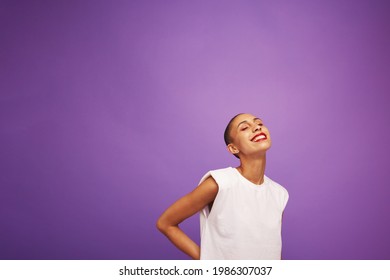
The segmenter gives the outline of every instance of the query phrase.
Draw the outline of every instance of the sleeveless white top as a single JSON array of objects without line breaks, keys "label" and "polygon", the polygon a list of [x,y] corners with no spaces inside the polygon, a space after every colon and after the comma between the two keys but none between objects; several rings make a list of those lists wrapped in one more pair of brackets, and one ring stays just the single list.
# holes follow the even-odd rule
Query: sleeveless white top
[{"label": "sleeveless white top", "polygon": [[288,194],[287,190],[277,183],[265,176],[263,184],[257,185],[251,182],[241,175],[236,168],[228,167],[228,168],[211,171],[204,175],[200,183],[210,176],[217,182],[219,189],[211,210],[207,206],[200,212],[201,242],[201,248],[200,259],[264,259],[268,260],[277,259],[281,259],[281,250],[282,246],[281,231],[282,214],[288,200]]}]

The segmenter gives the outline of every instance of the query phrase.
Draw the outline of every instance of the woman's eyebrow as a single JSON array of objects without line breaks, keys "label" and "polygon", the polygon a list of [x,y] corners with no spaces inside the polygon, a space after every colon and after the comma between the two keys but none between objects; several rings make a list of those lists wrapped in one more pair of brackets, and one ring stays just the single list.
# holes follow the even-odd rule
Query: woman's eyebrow
[{"label": "woman's eyebrow", "polygon": [[[249,123],[247,122],[249,121],[245,120],[241,122],[237,125],[237,129],[241,124],[245,123]],[[263,121],[259,118],[254,118],[253,121],[258,121],[262,122]]]},{"label": "woman's eyebrow", "polygon": [[245,120],[241,122],[237,125],[237,129],[241,124],[245,123],[247,123],[249,122]]}]

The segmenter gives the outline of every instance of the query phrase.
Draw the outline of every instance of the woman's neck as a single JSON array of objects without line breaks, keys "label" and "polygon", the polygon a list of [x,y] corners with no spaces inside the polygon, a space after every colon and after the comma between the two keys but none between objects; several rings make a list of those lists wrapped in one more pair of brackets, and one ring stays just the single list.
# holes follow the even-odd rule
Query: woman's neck
[{"label": "woman's neck", "polygon": [[257,185],[261,185],[264,181],[264,177],[266,162],[266,156],[265,154],[260,157],[253,159],[254,158],[248,159],[244,158],[240,159],[240,165],[237,169],[246,179]]}]

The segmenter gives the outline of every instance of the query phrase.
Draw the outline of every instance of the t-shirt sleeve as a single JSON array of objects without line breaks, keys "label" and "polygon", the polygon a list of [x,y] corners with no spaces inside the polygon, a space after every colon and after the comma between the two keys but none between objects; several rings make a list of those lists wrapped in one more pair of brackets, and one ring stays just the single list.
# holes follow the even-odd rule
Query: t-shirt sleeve
[{"label": "t-shirt sleeve", "polygon": [[[233,179],[232,181],[233,174],[234,174],[230,168],[227,168],[223,169],[219,169],[210,171],[205,174],[201,179],[198,185],[199,185],[207,179],[207,178],[212,177],[216,182],[218,186],[218,193],[216,197],[216,201],[217,200],[221,193],[225,192],[232,184]],[[207,218],[209,214],[209,207],[207,206],[201,210],[201,221]]]},{"label": "t-shirt sleeve", "polygon": [[282,198],[283,196],[282,203],[282,210],[284,211],[285,208],[289,199],[289,195],[288,191],[284,188],[283,189],[283,194]]},{"label": "t-shirt sleeve", "polygon": [[213,170],[206,173],[202,178],[199,183],[200,184],[204,181],[209,177],[211,176],[216,182],[219,188],[219,189],[224,188],[230,185],[231,181],[230,183],[229,177],[226,173],[230,170],[220,169],[218,170]]},{"label": "t-shirt sleeve", "polygon": [[211,171],[210,171],[206,173],[201,179],[198,185],[199,185],[203,182],[209,177],[211,176]]}]

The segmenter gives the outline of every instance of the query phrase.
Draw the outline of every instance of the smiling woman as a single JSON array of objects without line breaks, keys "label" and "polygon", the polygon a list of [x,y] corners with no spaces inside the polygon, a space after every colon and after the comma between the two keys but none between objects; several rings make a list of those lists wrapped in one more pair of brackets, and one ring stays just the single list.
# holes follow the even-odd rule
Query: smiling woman
[{"label": "smiling woman", "polygon": [[[265,176],[266,152],[271,146],[271,139],[270,134],[260,118],[250,114],[238,114],[230,120],[225,130],[224,137],[228,151],[240,159],[240,165],[235,168],[231,167],[210,171],[204,175],[197,188],[174,203],[161,215],[157,222],[157,227],[175,246],[194,259],[281,259],[282,242],[281,237],[281,230],[282,216],[289,197],[287,190],[277,183]],[[199,246],[184,233],[179,227],[180,222],[200,211],[201,223],[201,246]]]}]

